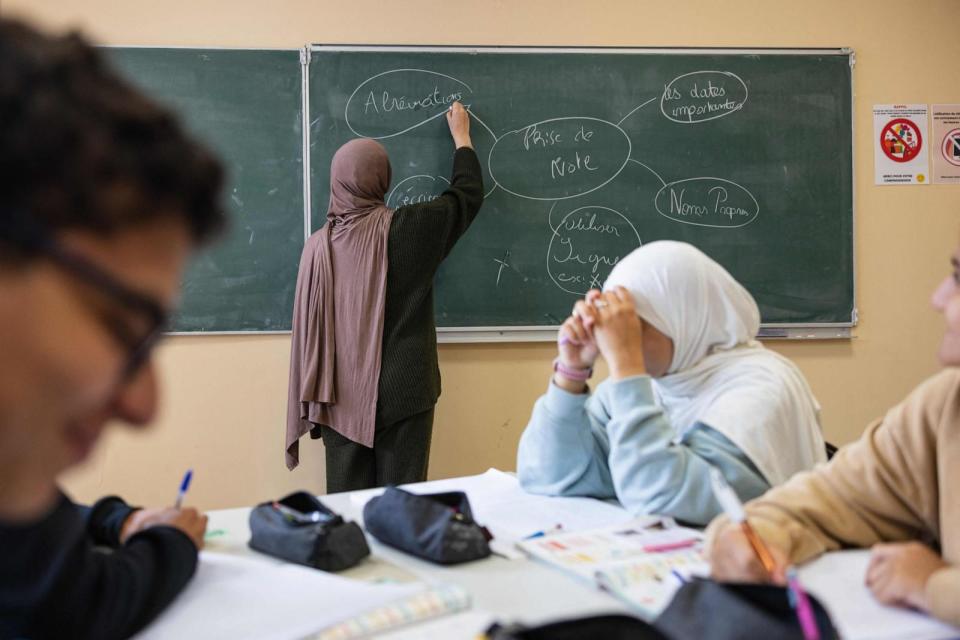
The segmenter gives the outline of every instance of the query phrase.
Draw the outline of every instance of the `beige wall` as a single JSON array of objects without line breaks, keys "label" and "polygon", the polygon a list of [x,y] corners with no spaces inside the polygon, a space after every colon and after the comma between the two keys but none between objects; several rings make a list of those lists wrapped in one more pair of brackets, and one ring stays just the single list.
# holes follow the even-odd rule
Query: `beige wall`
[{"label": "beige wall", "polygon": [[[923,103],[960,102],[960,40],[956,36],[960,3],[953,0],[902,2],[871,0],[754,0],[642,2],[633,1],[497,0],[482,2],[331,0],[215,1],[3,0],[3,13],[26,15],[51,26],[80,25],[102,41],[110,44],[258,47],[298,47],[306,43],[702,46],[849,46],[855,50],[856,269],[861,323],[852,342],[776,343],[770,345],[800,364],[822,403],[827,438],[839,443],[854,440],[867,422],[937,368],[934,355],[943,323],[928,307],[929,291],[947,271],[948,255],[958,238],[957,214],[960,186],[882,187],[873,186],[872,104],[898,102]],[[184,467],[192,464],[197,473],[191,499],[206,509],[245,504],[298,487],[322,491],[322,449],[314,442],[305,442],[302,467],[290,475],[283,466],[282,437],[289,340],[284,336],[182,337],[170,340],[159,355],[167,392],[163,414],[153,430],[143,434],[112,433],[97,457],[66,482],[78,497],[88,499],[106,492],[121,492],[132,500],[148,503],[170,502]],[[552,350],[546,345],[446,345],[439,352],[445,388],[437,413],[431,477],[480,472],[488,467],[513,468],[515,448],[532,403],[545,386]]]}]

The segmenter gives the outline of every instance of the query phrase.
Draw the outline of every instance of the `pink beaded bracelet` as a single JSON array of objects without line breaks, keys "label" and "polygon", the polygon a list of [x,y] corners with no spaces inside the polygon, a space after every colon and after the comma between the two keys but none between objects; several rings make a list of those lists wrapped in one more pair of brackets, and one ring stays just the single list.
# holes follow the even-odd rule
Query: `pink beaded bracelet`
[{"label": "pink beaded bracelet", "polygon": [[586,381],[592,376],[593,370],[592,368],[588,368],[584,369],[568,367],[561,362],[559,358],[554,358],[553,365],[554,372],[559,373],[567,379],[577,381]]}]

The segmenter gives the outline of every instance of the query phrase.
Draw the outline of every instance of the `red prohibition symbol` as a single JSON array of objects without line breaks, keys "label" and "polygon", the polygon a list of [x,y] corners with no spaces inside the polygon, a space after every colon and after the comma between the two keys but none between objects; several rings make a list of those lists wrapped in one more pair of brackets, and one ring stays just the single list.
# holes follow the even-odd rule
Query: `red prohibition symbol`
[{"label": "red prohibition symbol", "polygon": [[917,156],[922,147],[923,141],[918,127],[911,120],[904,118],[896,118],[887,123],[882,129],[879,142],[884,153],[892,161],[901,163],[908,162]]}]

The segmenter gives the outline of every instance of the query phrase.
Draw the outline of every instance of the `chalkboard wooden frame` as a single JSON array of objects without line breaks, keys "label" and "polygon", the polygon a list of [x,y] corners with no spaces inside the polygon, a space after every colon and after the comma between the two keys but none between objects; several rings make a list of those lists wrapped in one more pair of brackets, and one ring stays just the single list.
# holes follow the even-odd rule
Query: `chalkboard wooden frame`
[{"label": "chalkboard wooden frame", "polygon": [[[849,321],[809,323],[764,323],[761,328],[761,337],[790,339],[830,339],[851,337],[851,328],[857,324],[856,260],[855,251],[856,202],[854,184],[854,157],[853,78],[852,69],[856,60],[852,49],[846,48],[678,48],[612,47],[511,47],[489,46],[422,46],[315,44],[308,46],[309,53],[342,52],[485,53],[555,53],[652,54],[685,55],[691,54],[775,56],[780,55],[847,56],[851,68],[849,92],[850,118],[851,233],[850,238],[851,316]],[[503,326],[450,327],[438,326],[438,338],[440,342],[522,342],[555,340],[557,325]],[[310,147],[310,127],[305,124],[306,148]],[[305,119],[310,117],[310,110],[305,107]],[[309,175],[310,169],[305,162],[305,172]],[[305,96],[310,94],[305,86]]]}]

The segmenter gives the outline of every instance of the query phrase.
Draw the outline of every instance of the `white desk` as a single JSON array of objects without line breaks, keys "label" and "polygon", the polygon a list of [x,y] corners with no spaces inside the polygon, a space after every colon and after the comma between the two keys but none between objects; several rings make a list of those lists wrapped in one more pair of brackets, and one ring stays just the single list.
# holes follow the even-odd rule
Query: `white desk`
[{"label": "white desk", "polygon": [[[448,620],[415,625],[404,631],[382,634],[378,637],[385,639],[442,637],[451,640],[462,638],[471,640],[486,627],[492,617],[501,621],[521,621],[534,623],[561,618],[613,612],[627,612],[627,608],[615,598],[546,566],[526,559],[509,560],[496,556],[478,561],[450,567],[435,565],[383,545],[368,534],[371,555],[358,566],[337,574],[346,577],[364,580],[391,579],[402,581],[418,580],[456,584],[466,589],[473,598],[472,611],[457,615],[456,626],[463,628],[451,636]],[[210,511],[208,532],[224,531],[206,540],[206,551],[266,557],[248,548],[250,508]],[[362,523],[362,507],[346,493],[320,496],[325,504],[348,519]]]},{"label": "white desk", "polygon": [[[338,575],[349,578],[373,581],[387,579],[402,582],[418,581],[459,585],[472,595],[472,607],[468,611],[377,635],[380,640],[472,640],[493,621],[537,623],[563,618],[605,613],[631,613],[620,601],[557,570],[525,558],[510,560],[495,556],[483,560],[450,567],[435,565],[385,546],[367,535],[372,555],[357,566]],[[801,578],[823,600],[841,631],[855,638],[877,638],[877,623],[892,633],[883,638],[911,637],[924,639],[957,638],[956,631],[918,614],[879,606],[863,586],[865,555],[843,552],[828,555],[801,570]],[[268,558],[249,549],[248,508],[211,511],[208,532],[223,531],[207,539],[207,551]],[[362,524],[362,502],[355,493],[324,495],[322,501],[346,518]],[[472,479],[477,493],[468,492],[476,512],[483,500],[482,484],[475,477],[431,482],[413,486],[415,491],[448,491]],[[595,501],[581,502],[576,506],[589,516],[578,519],[581,526],[606,515],[589,509],[605,507]],[[541,521],[562,498],[547,500],[548,505],[530,504],[530,508]],[[512,498],[523,503],[525,494],[520,493]],[[523,519],[526,515],[513,511],[514,516]]]}]

